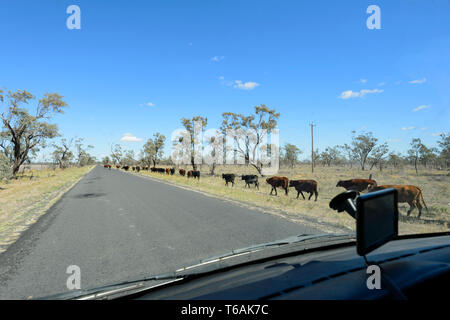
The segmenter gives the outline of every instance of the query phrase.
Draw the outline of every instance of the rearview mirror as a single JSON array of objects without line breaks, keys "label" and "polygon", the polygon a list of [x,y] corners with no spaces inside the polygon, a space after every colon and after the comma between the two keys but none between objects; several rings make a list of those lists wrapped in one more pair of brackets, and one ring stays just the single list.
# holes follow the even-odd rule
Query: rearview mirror
[{"label": "rearview mirror", "polygon": [[357,252],[362,257],[391,240],[397,237],[398,233],[398,224],[397,189],[386,189],[379,191],[370,193],[360,196],[356,200],[356,223],[357,245]]}]

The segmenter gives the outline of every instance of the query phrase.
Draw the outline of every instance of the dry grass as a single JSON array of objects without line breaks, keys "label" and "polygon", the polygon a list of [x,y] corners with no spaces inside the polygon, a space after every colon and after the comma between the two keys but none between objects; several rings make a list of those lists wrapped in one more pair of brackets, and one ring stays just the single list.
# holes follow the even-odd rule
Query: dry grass
[{"label": "dry grass", "polygon": [[[330,225],[342,229],[355,230],[355,221],[345,213],[337,213],[329,208],[329,201],[336,195],[345,189],[336,187],[337,181],[341,179],[360,178],[368,178],[371,172],[341,167],[317,167],[313,174],[309,166],[300,166],[293,169],[287,168],[282,168],[277,175],[287,177],[291,179],[313,179],[319,182],[319,196],[317,202],[305,200],[301,198],[296,199],[296,189],[290,188],[289,196],[285,196],[284,191],[280,190],[277,196],[269,196],[271,187],[266,183],[264,178],[260,178],[260,190],[244,188],[244,182],[237,178],[234,188],[224,186],[224,182],[221,178],[221,173],[255,174],[254,168],[242,166],[218,166],[215,177],[209,176],[208,167],[203,167],[201,181],[186,178],[177,174],[173,176],[147,171],[139,173],[141,174],[161,179],[215,196],[248,204],[275,213],[283,214],[292,220],[303,221],[301,220],[316,221],[318,226],[325,230],[330,230]],[[429,210],[429,214],[423,209],[421,219],[417,218],[418,210],[413,211],[410,217],[406,217],[406,211],[410,207],[406,204],[399,204],[400,214],[399,233],[404,234],[449,231],[450,219],[449,211],[450,205],[450,190],[449,186],[450,176],[447,171],[425,170],[416,175],[413,169],[407,169],[398,170],[386,169],[382,172],[373,171],[373,177],[379,185],[384,184],[410,184],[419,186],[423,191],[424,198]]]},{"label": "dry grass", "polygon": [[32,170],[26,172],[24,176],[16,180],[4,181],[0,181],[0,252],[4,251],[10,244],[17,240],[21,233],[34,223],[43,214],[66,192],[88,172],[94,167],[74,168],[64,170],[56,169]]}]

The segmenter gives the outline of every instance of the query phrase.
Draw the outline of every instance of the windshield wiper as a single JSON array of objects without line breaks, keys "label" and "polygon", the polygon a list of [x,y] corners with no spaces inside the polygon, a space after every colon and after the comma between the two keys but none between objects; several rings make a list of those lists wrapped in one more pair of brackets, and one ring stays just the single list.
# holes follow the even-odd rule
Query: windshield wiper
[{"label": "windshield wiper", "polygon": [[[303,234],[294,236],[284,239],[276,241],[264,243],[242,248],[233,250],[229,251],[231,252],[226,253],[200,261],[200,265],[221,259],[235,256],[239,255],[258,251],[274,247],[277,247],[306,241],[314,239],[322,239],[327,238],[332,239],[340,237],[344,237],[354,239],[356,236],[349,234]],[[198,265],[192,266],[178,270],[179,271],[192,268]]]}]

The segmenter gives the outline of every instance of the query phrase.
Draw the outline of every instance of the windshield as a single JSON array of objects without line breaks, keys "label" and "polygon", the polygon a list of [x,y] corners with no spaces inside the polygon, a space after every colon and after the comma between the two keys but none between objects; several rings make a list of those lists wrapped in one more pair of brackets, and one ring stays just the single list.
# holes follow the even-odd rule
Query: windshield
[{"label": "windshield", "polygon": [[[0,59],[0,299],[29,299],[131,281],[157,274],[166,274],[241,249],[306,235],[331,234],[355,234],[356,222],[348,213],[330,210],[330,200],[343,191],[355,190],[362,194],[388,188],[398,189],[399,235],[450,231],[450,135],[449,131],[450,71],[450,1],[377,1],[376,5],[361,1],[112,1],[43,1],[1,0],[0,5],[0,35],[3,43]],[[326,242],[326,237],[314,240]]]}]

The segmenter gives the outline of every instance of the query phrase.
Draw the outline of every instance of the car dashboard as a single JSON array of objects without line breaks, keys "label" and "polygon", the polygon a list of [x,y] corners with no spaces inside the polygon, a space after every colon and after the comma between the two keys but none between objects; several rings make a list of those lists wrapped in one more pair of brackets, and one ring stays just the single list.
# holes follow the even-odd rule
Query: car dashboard
[{"label": "car dashboard", "polygon": [[[342,245],[335,245],[327,249],[313,250],[292,255],[285,255],[232,267],[187,281],[174,282],[169,285],[143,291],[132,296],[133,299],[170,300],[370,300],[399,299],[390,286],[382,285],[380,289],[368,289],[367,281],[371,274],[367,273],[367,265],[363,258],[357,255],[354,243],[342,243]],[[441,236],[404,238],[393,241],[367,255],[368,265],[376,264],[381,266],[381,273],[389,278],[408,300],[423,299],[442,299],[447,295],[443,294],[450,283],[450,235]]]}]

